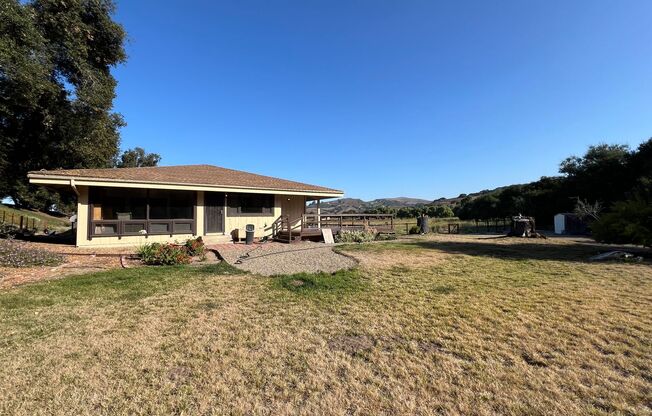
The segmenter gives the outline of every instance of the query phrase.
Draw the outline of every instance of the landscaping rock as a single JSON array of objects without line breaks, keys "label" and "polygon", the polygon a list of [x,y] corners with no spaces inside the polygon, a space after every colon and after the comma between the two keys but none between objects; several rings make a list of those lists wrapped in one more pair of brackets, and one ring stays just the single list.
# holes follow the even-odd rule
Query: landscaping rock
[{"label": "landscaping rock", "polygon": [[331,248],[322,243],[303,242],[293,244],[269,243],[252,246],[236,245],[217,247],[220,254],[228,263],[246,271],[267,276],[285,274],[326,272],[331,273],[353,267],[358,263],[354,259],[334,252]]}]

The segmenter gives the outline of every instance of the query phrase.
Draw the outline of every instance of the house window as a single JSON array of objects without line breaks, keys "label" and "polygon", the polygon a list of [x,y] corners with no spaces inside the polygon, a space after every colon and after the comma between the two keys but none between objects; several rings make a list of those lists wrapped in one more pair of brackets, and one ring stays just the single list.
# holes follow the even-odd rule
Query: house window
[{"label": "house window", "polygon": [[228,204],[228,216],[268,216],[273,215],[274,203],[274,195],[264,194],[229,194],[227,198]]}]

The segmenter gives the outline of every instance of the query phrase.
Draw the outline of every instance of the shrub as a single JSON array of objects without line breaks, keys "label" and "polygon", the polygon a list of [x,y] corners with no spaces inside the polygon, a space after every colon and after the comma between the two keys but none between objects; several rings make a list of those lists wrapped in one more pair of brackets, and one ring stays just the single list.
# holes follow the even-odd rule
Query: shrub
[{"label": "shrub", "polygon": [[419,226],[413,225],[415,226],[410,227],[409,232],[409,234],[420,234],[421,230]]},{"label": "shrub", "polygon": [[185,246],[173,244],[150,243],[142,246],[137,250],[137,252],[144,264],[153,265],[168,265],[189,264],[191,259]]},{"label": "shrub", "polygon": [[626,244],[633,244],[642,245],[648,247],[652,246],[652,204],[641,198],[631,200],[616,202],[610,212],[602,215],[599,220],[592,223],[591,228],[593,236],[596,241],[607,243]]},{"label": "shrub", "polygon": [[196,256],[205,257],[205,246],[201,237],[198,237],[194,239],[188,239],[185,244],[185,247],[189,256],[193,257]]},{"label": "shrub", "polygon": [[19,234],[19,230],[17,226],[7,223],[0,223],[0,238],[12,238]]},{"label": "shrub", "polygon": [[339,243],[360,243],[374,241],[378,232],[374,229],[366,229],[364,230],[341,230],[337,233],[335,237],[335,241]]},{"label": "shrub", "polygon": [[20,243],[13,240],[0,240],[0,266],[17,267],[46,266],[55,266],[63,263],[65,259],[62,255],[41,249],[31,248],[23,243]]}]

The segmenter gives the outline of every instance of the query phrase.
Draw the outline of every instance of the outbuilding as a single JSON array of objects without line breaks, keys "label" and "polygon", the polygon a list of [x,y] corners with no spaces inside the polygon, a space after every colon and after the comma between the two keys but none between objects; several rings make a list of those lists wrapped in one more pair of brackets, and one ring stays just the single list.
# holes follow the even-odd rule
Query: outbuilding
[{"label": "outbuilding", "polygon": [[559,213],[554,216],[554,230],[555,234],[562,234],[579,235],[587,233],[587,225],[585,221],[580,218],[577,214],[573,213]]}]

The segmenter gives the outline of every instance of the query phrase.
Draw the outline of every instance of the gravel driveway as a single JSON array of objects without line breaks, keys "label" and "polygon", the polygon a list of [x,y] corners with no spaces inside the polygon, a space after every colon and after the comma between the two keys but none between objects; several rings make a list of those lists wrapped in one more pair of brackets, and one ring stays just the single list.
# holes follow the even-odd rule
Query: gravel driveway
[{"label": "gravel driveway", "polygon": [[251,246],[242,245],[220,246],[215,247],[223,258],[230,264],[241,269],[257,274],[268,276],[282,274],[292,274],[305,272],[312,273],[320,271],[330,273],[343,269],[351,268],[357,264],[354,259],[336,253],[332,250],[332,246],[328,246],[322,243],[303,242],[294,244],[268,243]]}]

